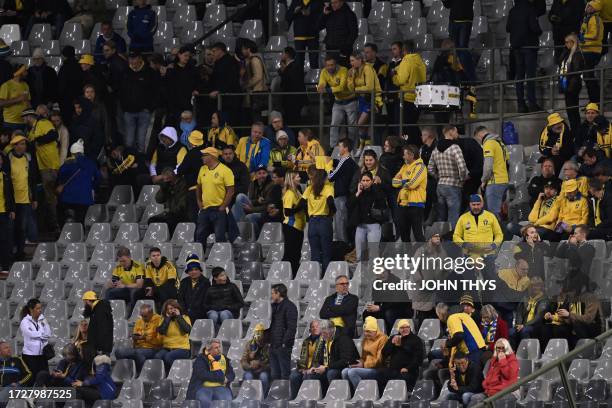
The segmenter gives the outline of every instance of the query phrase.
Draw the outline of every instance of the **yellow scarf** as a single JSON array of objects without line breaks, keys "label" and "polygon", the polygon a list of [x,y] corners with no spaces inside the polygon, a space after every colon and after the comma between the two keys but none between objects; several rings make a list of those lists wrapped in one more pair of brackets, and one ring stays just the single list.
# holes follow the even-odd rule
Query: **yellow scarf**
[{"label": "yellow scarf", "polygon": [[536,306],[539,300],[542,298],[543,294],[541,294],[535,297],[530,297],[528,300],[527,307],[528,313],[527,318],[525,323],[531,321],[535,318]]},{"label": "yellow scarf", "polygon": [[[541,134],[540,141],[540,147],[544,148],[550,146],[546,146],[549,137],[548,132],[548,127],[545,127],[542,132]],[[563,124],[563,128],[555,145],[557,147],[560,149],[563,143],[563,137],[566,130],[565,124]]]},{"label": "yellow scarf", "polygon": [[[214,371],[221,370],[225,375],[227,368],[227,362],[225,356],[221,355],[220,359],[216,360],[212,355],[208,354],[207,355],[210,367],[210,371]],[[219,387],[224,386],[223,382],[219,383],[210,381],[205,381],[203,384],[204,387]]]},{"label": "yellow scarf", "polygon": [[329,362],[332,344],[333,344],[333,340],[329,340],[325,342],[324,357],[324,361],[323,365],[326,367],[330,366],[329,365]]}]

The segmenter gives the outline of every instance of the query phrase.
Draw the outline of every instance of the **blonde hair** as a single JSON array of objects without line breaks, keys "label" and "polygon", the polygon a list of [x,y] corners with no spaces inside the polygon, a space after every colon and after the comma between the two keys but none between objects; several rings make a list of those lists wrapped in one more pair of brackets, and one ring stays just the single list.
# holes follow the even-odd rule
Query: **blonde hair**
[{"label": "blonde hair", "polygon": [[570,64],[576,51],[580,50],[579,49],[579,42],[578,38],[575,33],[571,33],[565,36],[565,40],[571,39],[572,40],[574,44],[570,50],[570,53],[567,59],[567,60],[566,64]]},{"label": "blonde hair", "polygon": [[508,340],[504,338],[499,338],[495,343],[495,347],[502,346],[505,348],[504,352],[506,355],[513,354],[514,352]]},{"label": "blonde hair", "polygon": [[496,310],[492,305],[488,304],[482,307],[481,314],[481,318],[490,318],[491,320],[495,320],[498,316],[498,314]]},{"label": "blonde hair", "polygon": [[293,171],[289,171],[285,173],[285,178],[283,188],[283,193],[284,195],[287,191],[291,191],[297,196],[298,200],[301,199],[302,196],[300,191],[294,180],[295,179],[295,175],[299,173]]},{"label": "blonde hair", "polygon": [[83,334],[80,329],[81,328],[81,324],[85,322],[85,323],[89,324],[89,321],[86,319],[84,319],[78,322],[80,323],[77,326],[75,333],[72,340],[73,345],[74,343],[79,349],[83,343],[87,342],[87,334]]}]

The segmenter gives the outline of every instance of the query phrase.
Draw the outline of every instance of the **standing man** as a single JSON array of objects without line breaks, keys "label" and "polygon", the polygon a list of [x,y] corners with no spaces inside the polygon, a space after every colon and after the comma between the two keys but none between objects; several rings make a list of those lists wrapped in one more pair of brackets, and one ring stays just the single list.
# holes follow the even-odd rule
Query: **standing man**
[{"label": "standing man", "polygon": [[352,52],[354,43],[358,35],[358,27],[356,15],[345,2],[344,0],[332,0],[328,3],[325,3],[322,16],[321,14],[318,21],[318,31],[326,29],[325,45],[327,50],[339,51],[339,56],[338,63],[346,67],[349,67],[349,57]]},{"label": "standing man", "polygon": [[[432,127],[425,127],[421,129],[421,140],[423,144],[420,149],[420,156],[425,166],[428,166],[433,152],[436,149],[438,141],[436,130]],[[427,180],[426,199],[424,217],[425,223],[426,225],[430,224],[430,215],[432,215],[432,223],[437,217],[437,210],[434,206],[437,202],[436,196],[437,184],[437,180],[428,172]],[[436,210],[432,214],[432,209]]]},{"label": "standing man", "polygon": [[330,173],[328,177],[330,181],[334,183],[334,200],[336,208],[336,212],[334,215],[334,220],[336,236],[336,240],[346,242],[354,240],[349,238],[350,234],[347,234],[347,222],[348,218],[347,203],[347,199],[350,193],[350,187],[353,176],[360,170],[351,156],[352,146],[352,141],[347,138],[343,138],[338,144],[340,158],[335,163],[335,167]]},{"label": "standing man", "polygon": [[90,364],[94,357],[98,354],[105,354],[110,355],[113,347],[113,318],[111,304],[105,300],[98,299],[96,293],[92,291],[88,291],[83,294],[82,299],[85,305],[83,316],[89,319],[88,334],[88,340],[85,344],[83,352],[84,361]]},{"label": "standing man", "polygon": [[[385,91],[390,92],[384,96],[387,109],[387,120],[388,125],[392,125],[392,129],[400,129],[396,126],[399,124],[399,94],[395,91],[399,91],[399,87],[393,83],[393,77],[403,58],[403,44],[399,41],[391,43],[391,59],[388,64],[387,75],[385,81]],[[399,130],[390,132],[392,134],[399,134]]]},{"label": "standing man", "polygon": [[[301,122],[301,117],[300,115],[302,107],[308,104],[304,79],[303,53],[296,56],[296,50],[291,47],[286,47],[283,52],[281,59],[281,65],[279,69],[279,75],[281,79],[280,87],[282,92],[302,92],[302,94],[290,94],[282,95],[283,106],[286,121],[288,126],[297,127]],[[318,56],[311,54],[311,62],[313,58],[317,61]],[[295,145],[295,136],[292,142]],[[296,39],[296,47],[299,40]],[[303,58],[299,60],[299,55]],[[318,70],[318,61],[316,67]]]},{"label": "standing man", "polygon": [[199,210],[197,230],[196,235],[197,241],[205,245],[208,235],[214,232],[216,242],[226,242],[227,220],[230,205],[234,192],[234,176],[231,170],[218,160],[219,153],[217,149],[213,147],[209,147],[201,150],[203,154],[202,159],[203,165],[200,170],[198,175],[197,194],[198,206]]},{"label": "standing man", "polygon": [[56,71],[46,64],[42,48],[37,48],[33,51],[32,58],[32,64],[28,70],[27,79],[31,94],[31,105],[35,107],[58,101],[58,79]]},{"label": "standing man", "polygon": [[[219,94],[232,93],[238,93],[242,92],[240,85],[240,65],[233,56],[227,52],[227,46],[222,42],[216,42],[211,48],[214,60],[214,65],[212,74],[209,82],[212,87],[212,91],[208,94],[211,99],[219,98]],[[229,116],[227,123],[234,124],[238,124],[241,113],[241,96],[223,96],[221,102],[221,110]]]},{"label": "standing man", "polygon": [[30,106],[30,92],[29,87],[25,80],[27,73],[27,69],[25,65],[19,65],[14,69],[13,78],[7,81],[0,86],[0,107],[3,111],[3,126],[12,130],[16,129],[25,130],[25,125],[21,113]]},{"label": "standing man", "polygon": [[134,7],[127,16],[127,32],[130,39],[130,51],[153,52],[153,37],[157,28],[157,17],[155,12],[148,3],[148,0],[134,0]]},{"label": "standing man", "polygon": [[323,11],[323,0],[297,0],[290,3],[286,13],[286,20],[288,25],[293,24],[294,37],[295,41],[295,51],[297,51],[295,58],[297,65],[304,68],[305,52],[308,48],[310,69],[319,69],[319,30],[317,30],[317,23]]},{"label": "standing man", "polygon": [[355,143],[358,129],[355,126],[358,115],[358,103],[354,93],[350,92],[347,87],[348,69],[343,66],[338,66],[337,57],[328,54],[325,59],[325,68],[321,71],[317,91],[320,93],[329,92],[333,94],[334,100],[332,110],[332,114],[329,144],[331,148],[337,144],[339,137],[339,126],[346,120],[348,127],[347,135]]},{"label": "standing man", "polygon": [[470,46],[469,43],[471,35],[474,13],[473,14],[474,0],[443,0],[443,4],[445,8],[450,9],[449,18],[449,37],[454,43],[457,50],[457,54],[468,80],[473,82],[476,78],[472,56],[469,50]]},{"label": "standing man", "polygon": [[508,188],[509,179],[508,172],[508,154],[507,149],[500,136],[492,133],[485,126],[480,126],[475,130],[474,137],[482,146],[483,150],[484,161],[483,174],[481,180],[481,188],[485,193],[485,197],[487,209],[492,212],[500,219],[501,209],[504,195]]},{"label": "standing man", "polygon": [[320,318],[329,320],[341,331],[351,338],[356,336],[356,328],[357,310],[359,299],[356,295],[349,293],[349,278],[345,275],[338,275],[335,280],[336,293],[326,297],[320,311]]},{"label": "standing man", "polygon": [[111,41],[115,44],[117,52],[121,54],[125,54],[127,50],[126,43],[122,36],[113,30],[112,22],[107,20],[102,22],[100,28],[101,34],[97,37],[95,45],[94,56],[95,60],[97,64],[103,64],[106,62],[104,57],[102,53],[104,44]]},{"label": "standing man", "polygon": [[10,163],[7,163],[7,157],[0,153],[0,229],[5,232],[0,236],[0,275],[4,276],[8,276],[9,270],[12,264],[12,257],[13,244],[12,240],[13,226],[13,222],[15,219],[15,204],[12,181],[10,171]]},{"label": "standing man", "polygon": [[39,118],[34,110],[29,109],[22,112],[22,116],[29,129],[28,138],[29,142],[34,145],[37,162],[48,208],[48,218],[47,220],[50,231],[58,231],[57,216],[57,196],[55,191],[58,172],[60,166],[59,151],[58,146],[59,136],[52,122],[47,119]]},{"label": "standing man", "polygon": [[[598,65],[601,59],[604,28],[602,20],[599,14],[602,8],[602,3],[598,0],[588,2],[586,6],[579,36],[580,45],[584,58],[585,63],[584,70],[592,70]],[[596,73],[591,71],[583,74],[590,102],[599,103],[600,99],[600,91],[599,82],[596,78]]]},{"label": "standing man", "polygon": [[270,340],[270,361],[271,377],[272,381],[277,380],[288,380],[290,376],[291,366],[291,355],[296,333],[298,316],[298,311],[295,304],[287,298],[287,289],[284,284],[280,283],[272,286],[271,290],[272,312],[272,316],[268,333]]}]

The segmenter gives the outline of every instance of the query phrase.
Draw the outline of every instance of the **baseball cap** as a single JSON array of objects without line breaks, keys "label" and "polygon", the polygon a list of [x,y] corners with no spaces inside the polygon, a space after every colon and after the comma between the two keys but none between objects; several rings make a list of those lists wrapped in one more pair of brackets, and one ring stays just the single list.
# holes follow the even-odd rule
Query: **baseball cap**
[{"label": "baseball cap", "polygon": [[213,147],[207,147],[207,148],[200,150],[203,154],[208,154],[213,156],[217,158],[219,157],[219,153],[217,149]]}]

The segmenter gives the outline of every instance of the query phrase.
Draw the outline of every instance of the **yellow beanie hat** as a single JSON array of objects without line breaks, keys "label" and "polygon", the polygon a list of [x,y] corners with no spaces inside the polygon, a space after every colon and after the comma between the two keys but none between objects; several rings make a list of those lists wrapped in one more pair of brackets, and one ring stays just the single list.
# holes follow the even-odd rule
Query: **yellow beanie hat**
[{"label": "yellow beanie hat", "polygon": [[378,332],[379,329],[377,319],[371,316],[369,316],[365,318],[363,329],[364,327],[364,331],[371,331]]}]

